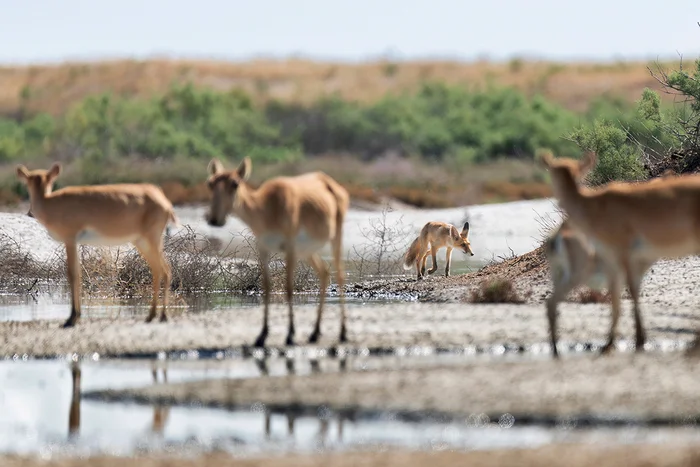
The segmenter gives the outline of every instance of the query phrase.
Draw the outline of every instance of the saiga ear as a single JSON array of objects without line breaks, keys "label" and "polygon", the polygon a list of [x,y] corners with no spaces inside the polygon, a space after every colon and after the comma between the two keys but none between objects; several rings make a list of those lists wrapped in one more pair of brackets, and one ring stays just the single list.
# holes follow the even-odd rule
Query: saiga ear
[{"label": "saiga ear", "polygon": [[245,157],[237,169],[238,176],[241,180],[246,181],[249,177],[252,169],[252,165],[251,161],[249,157]]},{"label": "saiga ear", "polygon": [[594,168],[597,162],[597,157],[596,153],[592,151],[587,151],[579,162],[579,177],[582,179]]},{"label": "saiga ear", "polygon": [[223,172],[224,169],[222,164],[221,163],[218,159],[214,158],[210,162],[207,169],[210,175],[215,175],[219,173]]},{"label": "saiga ear", "polygon": [[537,156],[535,161],[537,165],[544,168],[549,169],[552,165],[554,161],[554,157],[552,153],[550,151],[546,151]]},{"label": "saiga ear", "polygon": [[25,182],[27,181],[29,174],[28,170],[27,169],[24,165],[18,165],[16,169],[16,172],[19,179]]},{"label": "saiga ear", "polygon": [[49,180],[53,180],[58,177],[61,171],[61,164],[57,162],[51,166],[51,167],[48,172],[48,174]]}]

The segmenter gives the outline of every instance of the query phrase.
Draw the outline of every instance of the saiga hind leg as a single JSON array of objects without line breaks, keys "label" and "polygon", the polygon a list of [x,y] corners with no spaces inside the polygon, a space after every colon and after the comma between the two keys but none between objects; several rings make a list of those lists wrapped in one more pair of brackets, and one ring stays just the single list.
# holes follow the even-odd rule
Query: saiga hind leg
[{"label": "saiga hind leg", "polygon": [[339,338],[339,342],[343,343],[347,342],[346,321],[345,296],[344,284],[345,280],[344,264],[342,256],[342,221],[335,238],[332,241],[332,249],[334,265],[336,272],[338,287],[338,292],[340,296],[341,318]]},{"label": "saiga hind leg", "polygon": [[317,317],[315,326],[313,331],[309,338],[309,343],[316,343],[321,334],[320,326],[325,302],[326,291],[329,282],[330,274],[327,264],[324,262],[318,254],[313,254],[308,259],[309,263],[315,271],[320,280],[320,288],[319,292],[320,296],[319,305],[317,311]]}]

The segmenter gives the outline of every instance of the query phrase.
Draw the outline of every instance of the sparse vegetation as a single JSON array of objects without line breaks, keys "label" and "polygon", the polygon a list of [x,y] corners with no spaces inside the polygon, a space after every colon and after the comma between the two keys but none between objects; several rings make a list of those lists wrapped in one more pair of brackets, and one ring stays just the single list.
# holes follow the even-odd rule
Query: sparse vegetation
[{"label": "sparse vegetation", "polygon": [[356,257],[348,263],[357,280],[362,280],[372,276],[378,276],[398,274],[402,271],[402,258],[411,240],[411,227],[404,224],[401,217],[394,222],[386,218],[391,208],[384,208],[378,217],[370,218],[370,227],[361,232],[366,241],[363,245],[352,247]]},{"label": "sparse vegetation", "polygon": [[[631,95],[598,97],[601,93],[563,97],[552,89],[575,89],[574,80],[616,79],[625,80],[644,71],[642,64],[621,67],[533,63],[517,59],[510,64],[396,63],[389,61],[359,65],[318,64],[298,61],[245,64],[223,64],[188,62],[123,62],[0,70],[0,160],[12,167],[15,161],[44,166],[51,160],[62,160],[66,166],[63,184],[150,181],[161,184],[173,203],[200,202],[209,196],[203,185],[206,160],[212,156],[236,159],[246,154],[268,174],[288,173],[290,166],[301,172],[312,169],[319,157],[332,161],[326,171],[354,190],[353,197],[370,200],[388,196],[419,207],[445,207],[480,202],[538,198],[552,194],[544,176],[529,169],[530,175],[512,177],[482,168],[502,164],[503,158],[529,165],[536,150],[546,147],[559,155],[577,155],[576,145],[563,137],[579,122],[584,127],[596,119],[627,130],[638,115],[627,104]],[[386,173],[371,178],[347,176],[341,160],[380,161],[393,156],[410,161],[418,175],[404,178]],[[0,202],[10,202],[25,196],[8,167],[0,168]],[[639,177],[634,151],[625,150],[622,168],[616,164],[600,177],[612,177],[608,172],[625,170],[628,177]],[[298,98],[279,91],[288,80],[302,91]],[[348,86],[362,75],[363,85],[352,88],[365,94],[357,97]],[[440,176],[423,176],[423,167],[433,167]],[[551,80],[567,79],[567,86],[550,87]],[[579,131],[578,144],[591,144]],[[646,86],[662,87],[650,76]],[[330,79],[336,92],[324,91]],[[481,172],[482,178],[469,177],[470,172]],[[620,136],[619,128],[607,132]],[[371,88],[375,80],[382,88]]]},{"label": "sparse vegetation", "polygon": [[610,294],[606,292],[602,292],[594,289],[588,288],[582,288],[573,296],[573,301],[583,304],[591,304],[610,303],[611,299]]},{"label": "sparse vegetation", "polygon": [[[181,231],[167,238],[164,247],[173,275],[171,290],[182,297],[211,293],[256,293],[261,291],[261,273],[253,236],[247,231],[238,234],[239,247],[223,249],[227,252],[222,254],[218,244],[186,227]],[[108,248],[104,247],[80,246],[83,288],[86,294],[113,297],[129,297],[149,295],[152,285],[152,278],[147,264],[134,248],[126,247]],[[52,256],[46,261],[37,260],[26,248],[5,232],[0,231],[0,277],[2,284],[0,291],[15,293],[31,293],[58,284],[62,286],[67,283],[64,247],[58,247]],[[295,268],[295,289],[305,291],[317,286],[317,279],[308,266]],[[283,290],[286,275],[284,263],[279,257],[272,256],[270,266],[273,288]]]}]

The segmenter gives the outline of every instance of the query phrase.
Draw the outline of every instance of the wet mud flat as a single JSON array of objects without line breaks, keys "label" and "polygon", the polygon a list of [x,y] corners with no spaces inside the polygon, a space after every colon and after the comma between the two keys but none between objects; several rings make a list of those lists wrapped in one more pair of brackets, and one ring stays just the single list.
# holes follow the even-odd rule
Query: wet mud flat
[{"label": "wet mud flat", "polygon": [[694,425],[700,418],[700,381],[696,376],[700,370],[700,358],[687,356],[682,352],[648,352],[639,354],[626,353],[604,356],[581,355],[564,360],[534,359],[478,361],[465,359],[462,365],[394,370],[325,373],[257,379],[225,379],[154,385],[140,388],[112,389],[92,391],[83,394],[83,399],[104,401],[192,405],[233,409],[259,406],[272,411],[288,411],[297,414],[318,413],[319,407],[355,418],[370,417],[378,413],[401,419],[458,419],[477,423],[494,421],[511,426],[541,425],[578,427],[599,426],[659,425],[663,426]]},{"label": "wet mud flat", "polygon": [[[506,351],[549,352],[547,321],[543,304],[481,304],[404,302],[400,303],[348,305],[348,343],[339,345],[339,306],[330,304],[323,315],[322,336],[317,346],[305,346],[316,316],[316,305],[295,306],[297,341],[301,348],[335,352],[410,353],[417,347],[430,351],[502,353]],[[0,323],[0,358],[40,358],[62,356],[69,354],[150,358],[163,357],[170,352],[199,357],[225,358],[229,353],[236,355],[251,353],[251,347],[260,330],[263,307],[235,307],[202,313],[185,313],[173,317],[166,323],[144,323],[143,318],[84,318],[74,328],[61,329],[62,320],[43,320]],[[559,333],[561,350],[584,348],[592,351],[606,339],[610,320],[608,304],[586,304],[563,303],[560,307]],[[645,302],[643,312],[650,348],[683,346],[693,340],[700,324],[694,305],[674,306]],[[287,327],[287,308],[283,305],[273,305],[270,314],[270,332],[265,353],[295,350],[284,345]],[[622,344],[633,337],[633,320],[625,302],[618,329]]]}]

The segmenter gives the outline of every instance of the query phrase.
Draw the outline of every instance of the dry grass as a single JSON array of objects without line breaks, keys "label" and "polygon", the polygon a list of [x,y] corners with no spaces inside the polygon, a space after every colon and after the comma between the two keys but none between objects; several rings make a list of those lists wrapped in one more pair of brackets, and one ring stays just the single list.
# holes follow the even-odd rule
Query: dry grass
[{"label": "dry grass", "polygon": [[[614,95],[630,101],[638,98],[645,87],[659,90],[659,84],[648,74],[646,62],[623,62],[606,64],[586,63],[565,63],[513,60],[509,63],[430,61],[396,62],[379,61],[351,64],[294,60],[258,60],[240,63],[230,62],[155,59],[145,61],[131,60],[0,67],[0,114],[17,114],[23,107],[29,111],[44,110],[56,115],[65,112],[70,105],[88,95],[108,91],[124,96],[148,97],[164,90],[174,82],[189,81],[219,90],[243,88],[261,102],[271,99],[308,103],[322,96],[337,95],[343,98],[367,102],[376,100],[387,94],[411,90],[427,80],[438,80],[452,85],[481,86],[491,83],[513,86],[529,94],[539,93],[572,110],[581,111],[586,109],[591,99],[603,95]],[[28,99],[22,100],[23,90],[28,90]]]},{"label": "dry grass", "polygon": [[[513,201],[551,196],[551,185],[546,182],[544,172],[532,162],[506,159],[467,167],[433,164],[419,158],[400,158],[388,155],[368,163],[348,155],[330,154],[294,162],[260,165],[254,165],[251,182],[254,187],[273,176],[298,174],[319,170],[327,173],[348,189],[353,200],[376,204],[392,199],[417,207],[430,208],[443,208],[485,203]],[[210,193],[205,183],[207,161],[187,160],[175,160],[168,163],[128,159],[105,170],[110,182],[146,182],[158,184],[174,205],[210,202]],[[0,165],[0,205],[14,205],[22,200],[14,189],[17,182],[14,164]],[[62,186],[91,183],[84,180],[78,162],[65,163],[63,173],[59,181]],[[48,167],[52,161],[33,162],[29,168]],[[229,165],[239,162],[235,159]]]},{"label": "dry grass", "polygon": [[[187,227],[181,231],[166,238],[164,250],[172,271],[171,289],[179,298],[211,293],[261,293],[261,272],[253,235],[248,232],[238,234],[240,246],[233,247],[221,245]],[[152,289],[152,276],[146,262],[135,249],[128,247],[109,248],[105,247],[80,246],[83,294],[87,296],[114,297],[149,297]],[[0,231],[0,292],[9,293],[31,294],[53,287],[63,287],[67,286],[65,250],[59,246],[49,260],[41,261],[30,254],[30,250],[4,232]],[[295,291],[317,290],[318,281],[311,268],[301,262],[295,269]],[[272,256],[270,266],[273,290],[284,290],[286,282],[286,264],[277,256]]]},{"label": "dry grass", "polygon": [[45,263],[37,261],[28,248],[26,248],[17,240],[0,230],[0,282],[4,291],[12,293],[32,293],[38,284],[57,279],[60,273],[54,261]]},{"label": "dry grass", "polygon": [[588,288],[584,288],[576,293],[573,298],[574,302],[585,304],[591,304],[610,303],[611,297],[609,293],[596,290]]},{"label": "dry grass", "polygon": [[519,295],[512,281],[508,279],[499,277],[495,277],[482,281],[478,288],[472,292],[471,299],[472,303],[523,303],[524,301]]}]

